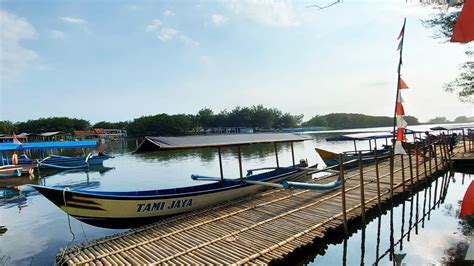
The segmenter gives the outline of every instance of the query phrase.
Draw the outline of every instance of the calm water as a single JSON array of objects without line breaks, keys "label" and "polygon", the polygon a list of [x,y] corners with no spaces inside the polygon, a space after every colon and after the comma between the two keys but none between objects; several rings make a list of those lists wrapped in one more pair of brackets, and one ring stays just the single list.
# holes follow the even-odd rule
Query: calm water
[{"label": "calm water", "polygon": [[[0,264],[32,264],[37,265],[52,264],[59,249],[71,243],[75,244],[124,231],[99,228],[87,225],[71,218],[71,235],[66,214],[28,186],[27,183],[44,184],[54,186],[113,191],[143,190],[191,185],[196,183],[190,179],[191,174],[219,176],[218,158],[215,150],[209,149],[190,151],[132,154],[136,146],[135,141],[106,143],[103,148],[116,158],[105,161],[103,168],[95,168],[88,172],[41,173],[42,179],[21,178],[9,183],[0,180]],[[465,240],[457,216],[459,203],[472,177],[468,175],[455,174],[450,180],[445,200],[430,212],[430,218],[424,220],[423,227],[418,225],[418,235],[413,230],[408,243],[406,238],[394,247],[396,253],[407,253],[403,261],[410,265],[415,264],[439,263],[443,258],[444,251],[456,243]],[[308,254],[301,263],[332,265],[342,264],[344,258],[348,265],[358,264],[362,262],[372,264],[390,248],[390,232],[392,232],[395,244],[400,238],[402,229],[406,233],[409,227],[410,208],[415,209],[416,199],[398,206],[380,218],[380,230],[378,230],[379,217],[369,223],[364,230],[359,230],[346,241],[338,244],[328,246],[323,255],[316,251],[312,254]],[[304,158],[311,164],[322,163],[314,151],[314,146],[339,151],[351,149],[353,144],[345,142],[333,143],[326,142],[325,138],[336,134],[309,134],[315,139],[302,143],[295,143],[295,156],[297,160]],[[242,147],[243,170],[276,165],[272,144]],[[239,174],[236,150],[226,148],[223,152],[224,175],[228,177],[237,177]],[[289,145],[278,145],[280,165],[291,165],[291,150]],[[419,218],[421,216],[425,194],[422,190],[418,196]],[[379,263],[383,265],[391,264],[388,253],[380,259]],[[435,193],[434,182],[430,191],[431,201],[436,193],[440,193],[439,186]],[[368,143],[358,143],[358,148],[368,148]],[[390,219],[393,215],[393,230],[390,230]]]}]

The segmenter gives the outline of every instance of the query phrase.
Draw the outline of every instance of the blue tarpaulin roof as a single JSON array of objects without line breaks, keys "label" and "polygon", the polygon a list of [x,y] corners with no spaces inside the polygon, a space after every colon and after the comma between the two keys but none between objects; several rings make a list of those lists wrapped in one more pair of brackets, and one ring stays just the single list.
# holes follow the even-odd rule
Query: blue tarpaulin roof
[{"label": "blue tarpaulin roof", "polygon": [[20,144],[12,143],[0,143],[0,151],[24,150],[40,150],[63,149],[86,148],[95,148],[97,145],[96,141],[64,141],[62,142],[32,142]]}]

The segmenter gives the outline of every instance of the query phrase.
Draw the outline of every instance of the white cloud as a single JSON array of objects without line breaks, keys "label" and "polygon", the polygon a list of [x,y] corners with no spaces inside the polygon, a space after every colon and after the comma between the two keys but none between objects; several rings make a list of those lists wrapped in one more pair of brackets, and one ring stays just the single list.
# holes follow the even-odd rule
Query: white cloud
[{"label": "white cloud", "polygon": [[166,42],[173,39],[178,33],[178,31],[172,28],[168,27],[163,27],[158,34],[158,38],[163,42]]},{"label": "white cloud", "polygon": [[72,24],[83,25],[87,24],[87,21],[84,20],[79,18],[67,17],[60,17],[61,20],[67,23]]},{"label": "white cloud", "polygon": [[175,14],[170,10],[165,10],[163,14],[165,14],[163,15],[168,17],[169,16],[174,16]]},{"label": "white cloud", "polygon": [[65,35],[65,33],[61,31],[57,30],[49,30],[50,37],[54,39],[64,39]]},{"label": "white cloud", "polygon": [[144,30],[147,32],[155,33],[158,39],[163,42],[167,42],[173,40],[173,39],[177,39],[186,44],[190,45],[199,46],[199,42],[196,41],[185,34],[171,27],[165,26],[163,24],[159,19],[154,19],[151,24],[147,25],[146,29]]},{"label": "white cloud", "polygon": [[36,31],[32,25],[25,19],[16,16],[3,10],[0,10],[0,28],[2,29],[0,32],[0,78],[0,83],[4,86],[8,86],[13,84],[19,80],[31,61],[35,60],[38,56],[36,52],[25,48],[21,46],[21,41],[25,39],[36,39]]},{"label": "white cloud", "polygon": [[299,26],[300,22],[297,15],[295,13],[295,9],[292,1],[286,0],[281,1],[269,0],[231,0],[226,2],[225,1],[225,6],[232,11],[235,15],[243,17],[254,21],[260,23],[272,26],[290,27]]},{"label": "white cloud", "polygon": [[225,24],[228,20],[228,18],[220,14],[214,14],[211,16],[212,22],[216,25],[220,25]]},{"label": "white cloud", "polygon": [[151,24],[147,25],[146,30],[146,32],[156,32],[162,24],[162,22],[158,19],[154,19]]}]

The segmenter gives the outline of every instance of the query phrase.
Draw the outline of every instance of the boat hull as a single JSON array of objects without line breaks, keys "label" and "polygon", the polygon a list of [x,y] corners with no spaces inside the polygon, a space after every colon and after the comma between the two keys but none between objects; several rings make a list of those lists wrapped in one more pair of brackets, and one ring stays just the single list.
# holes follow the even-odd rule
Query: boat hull
[{"label": "boat hull", "polygon": [[[166,193],[172,190],[158,190],[154,196],[153,191],[137,192],[135,196],[130,192],[120,194],[109,192],[95,193],[91,191],[65,191],[63,189],[38,186],[33,187],[63,210],[75,218],[85,223],[96,226],[110,228],[129,228],[134,227],[155,221],[161,218],[195,210],[232,200],[256,193],[267,187],[242,183],[238,180],[219,183],[209,184],[177,189],[178,194]],[[284,180],[295,180],[306,176],[306,170],[299,168],[289,168],[271,177],[258,179],[259,174],[255,176],[257,180],[269,182],[280,182]]]},{"label": "boat hull", "polygon": [[[316,153],[318,153],[326,165],[326,167],[331,167],[339,165],[339,159],[338,154],[328,151],[321,149],[316,148]],[[363,165],[371,164],[375,162],[374,152],[370,151],[371,152],[365,152],[360,155],[362,155]],[[355,153],[347,153],[343,154],[343,161],[346,162],[354,160],[359,158],[359,154],[354,152]],[[385,149],[377,151],[378,158],[382,160],[388,157],[389,153],[390,152]],[[344,169],[350,169],[355,168],[359,166],[359,161],[355,161],[344,164]]]},{"label": "boat hull", "polygon": [[[72,157],[64,156],[52,156],[44,160],[39,161],[38,167],[41,169],[69,169],[86,168],[92,165],[102,165],[104,161],[112,157],[105,155],[103,156],[93,155],[86,161],[87,157],[85,156]],[[33,164],[37,164],[38,160],[34,159],[20,158],[17,165],[25,166]],[[3,163],[9,163],[5,158]]]}]

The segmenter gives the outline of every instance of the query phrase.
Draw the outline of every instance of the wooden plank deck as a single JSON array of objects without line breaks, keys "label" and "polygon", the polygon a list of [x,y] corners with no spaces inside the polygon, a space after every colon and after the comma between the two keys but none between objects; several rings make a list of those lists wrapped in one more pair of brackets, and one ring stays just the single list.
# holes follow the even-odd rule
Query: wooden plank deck
[{"label": "wooden plank deck", "polygon": [[[344,192],[347,220],[361,219],[362,210],[368,211],[378,207],[379,197],[381,203],[389,202],[392,195],[391,186],[395,196],[414,188],[422,182],[435,177],[448,168],[447,146],[439,145],[435,156],[425,159],[421,156],[395,156],[392,178],[390,160],[381,161],[377,164],[379,173],[378,178],[375,165],[363,167],[362,171],[358,168],[345,172],[345,190],[340,188],[329,191],[271,189],[254,196],[218,205],[159,221],[153,224],[71,247],[58,253],[57,258],[58,263],[77,264],[107,265],[142,264],[267,264],[272,261],[283,258],[298,248],[311,244],[314,240],[323,238],[328,230],[340,228],[345,223],[342,205],[342,196]],[[311,181],[324,183],[336,179],[334,175]],[[459,145],[455,149],[454,155],[464,153],[463,147]]]}]

